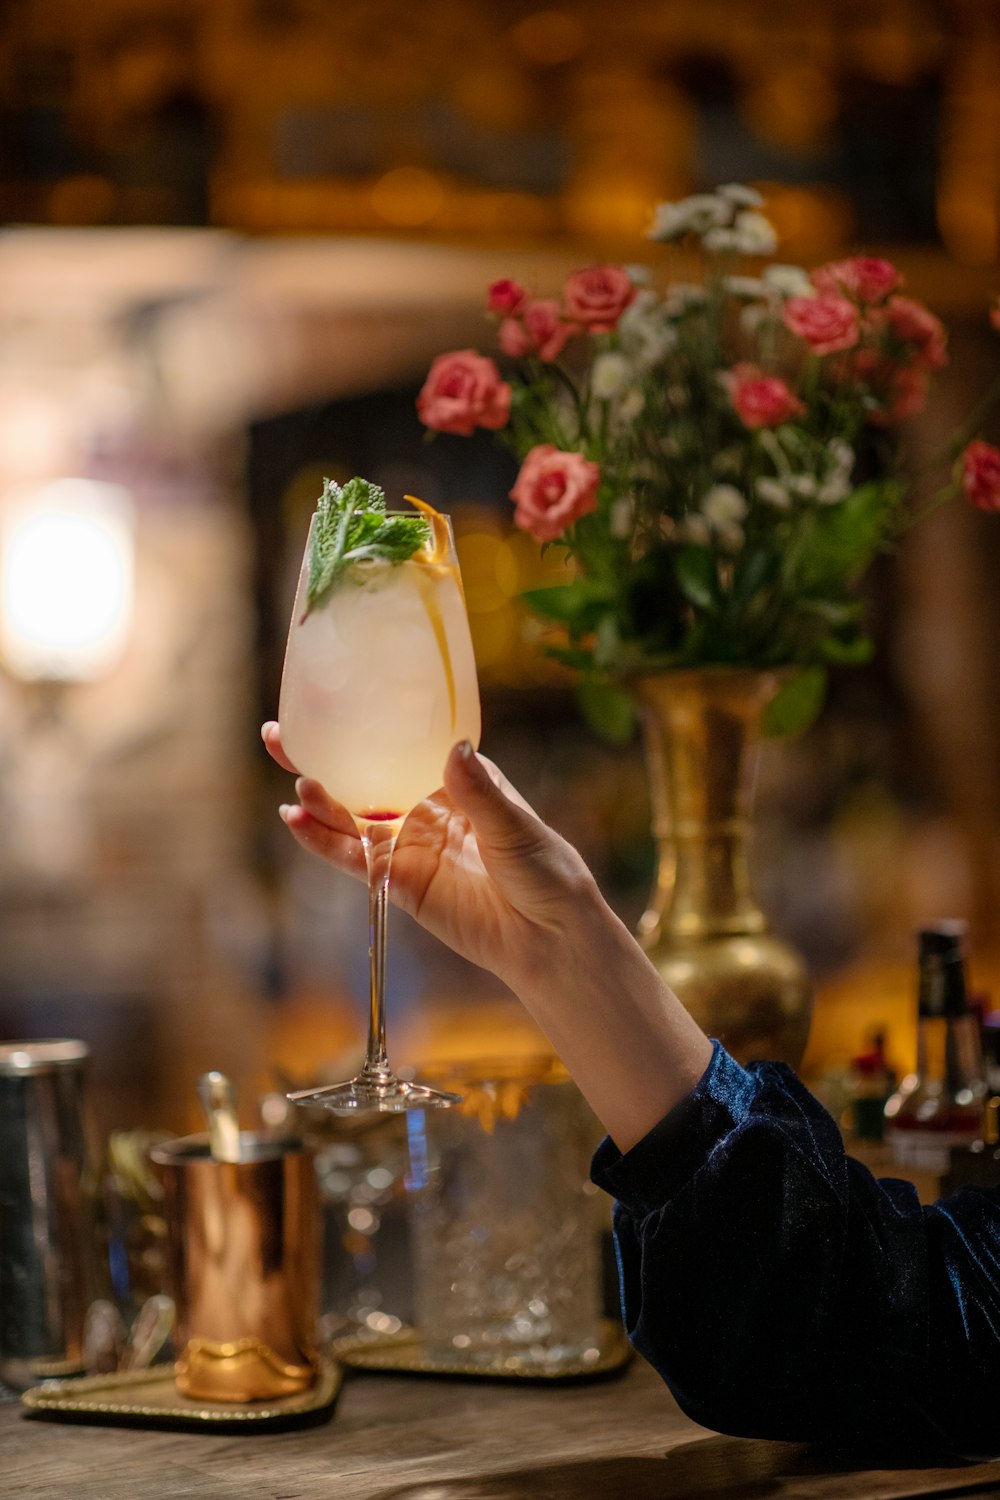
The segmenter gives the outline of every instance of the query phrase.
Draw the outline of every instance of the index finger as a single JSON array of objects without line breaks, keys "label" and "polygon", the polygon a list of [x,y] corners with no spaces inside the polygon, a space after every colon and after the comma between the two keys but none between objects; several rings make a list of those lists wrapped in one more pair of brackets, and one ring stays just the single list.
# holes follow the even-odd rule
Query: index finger
[{"label": "index finger", "polygon": [[290,760],[286,754],[281,743],[279,724],[275,721],[266,721],[261,728],[261,733],[264,744],[269,753],[279,766],[294,774],[298,775],[298,769]]}]

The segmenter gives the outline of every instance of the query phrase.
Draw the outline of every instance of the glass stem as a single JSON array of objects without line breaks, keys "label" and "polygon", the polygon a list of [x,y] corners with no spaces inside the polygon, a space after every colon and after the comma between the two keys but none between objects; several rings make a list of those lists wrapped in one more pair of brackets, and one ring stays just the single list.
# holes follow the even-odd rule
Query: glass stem
[{"label": "glass stem", "polygon": [[367,1051],[363,1072],[364,1077],[377,1085],[392,1082],[394,1077],[388,1063],[386,1048],[385,987],[386,959],[386,938],[390,868],[399,828],[395,822],[369,823],[361,825],[361,835],[366,857],[369,894],[369,938],[370,1006]]}]

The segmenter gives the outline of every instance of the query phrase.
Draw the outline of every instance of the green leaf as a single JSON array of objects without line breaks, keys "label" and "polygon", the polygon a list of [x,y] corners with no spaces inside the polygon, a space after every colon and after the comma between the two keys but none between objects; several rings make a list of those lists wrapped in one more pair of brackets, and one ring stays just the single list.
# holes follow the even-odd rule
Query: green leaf
[{"label": "green leaf", "polygon": [[636,723],[636,710],[631,696],[620,688],[590,679],[584,679],[576,685],[576,694],[584,720],[603,738],[614,745],[624,745],[631,737]]},{"label": "green leaf", "polygon": [[593,666],[593,653],[582,649],[555,645],[545,644],[542,649],[547,657],[575,670],[583,671]]},{"label": "green leaf", "polygon": [[585,602],[586,592],[580,584],[574,583],[565,585],[525,591],[521,596],[528,607],[544,618],[567,624],[576,617]]},{"label": "green leaf", "polygon": [[379,486],[356,476],[343,486],[324,478],[323,491],[317,503],[310,554],[306,599],[307,614],[321,602],[349,568],[358,563],[377,561],[399,563],[413,556],[425,543],[429,535],[428,522],[419,516],[387,516],[384,492]]},{"label": "green leaf", "polygon": [[739,555],[732,591],[732,598],[735,605],[741,606],[751,602],[767,580],[774,567],[774,554],[762,548],[748,549]]},{"label": "green leaf", "polygon": [[861,613],[861,604],[855,600],[847,601],[808,597],[795,602],[794,608],[798,613],[816,617],[832,627],[841,627],[856,621]]},{"label": "green leaf", "polygon": [[[367,527],[358,533],[358,538],[344,554],[344,564],[364,560],[380,560],[395,563],[407,560],[417,551],[427,537],[427,524],[422,518],[402,515],[384,518],[373,528]],[[414,547],[414,536],[418,538]]]},{"label": "green leaf", "polygon": [[526,591],[522,596],[529,608],[544,618],[564,624],[577,633],[593,628],[610,600],[608,587],[584,577],[567,584]]},{"label": "green leaf", "polygon": [[822,644],[821,648],[824,659],[831,664],[848,665],[860,665],[869,662],[875,653],[872,641],[866,637],[853,637],[847,640],[842,640],[835,636],[829,636]]},{"label": "green leaf", "polygon": [[688,601],[703,609],[713,609],[716,604],[717,575],[715,553],[708,547],[689,545],[677,550],[674,561],[675,573],[679,587]]},{"label": "green leaf", "polygon": [[785,681],[764,712],[762,726],[764,734],[770,737],[790,737],[804,732],[818,716],[826,696],[827,672],[821,665],[804,669]]},{"label": "green leaf", "polygon": [[617,618],[612,612],[604,612],[597,623],[594,654],[596,665],[605,669],[612,666],[616,663],[621,651],[621,635]]},{"label": "green leaf", "polygon": [[789,592],[807,591],[822,594],[836,592],[854,582],[871,560],[885,536],[899,497],[899,486],[883,481],[863,485],[839,503],[812,512],[809,524],[791,544],[786,561],[786,586]]}]

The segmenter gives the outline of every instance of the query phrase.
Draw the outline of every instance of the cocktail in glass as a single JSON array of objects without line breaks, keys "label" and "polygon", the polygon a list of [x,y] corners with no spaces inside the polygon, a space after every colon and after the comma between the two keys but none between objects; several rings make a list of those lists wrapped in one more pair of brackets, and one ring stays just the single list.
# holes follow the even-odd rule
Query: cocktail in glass
[{"label": "cocktail in glass", "polygon": [[446,757],[457,740],[479,745],[480,705],[472,645],[450,519],[419,505],[428,519],[426,542],[406,561],[364,560],[349,565],[317,604],[307,607],[312,546],[317,520],[311,524],[290,624],[279,703],[282,745],[300,773],[317,781],[353,815],[359,829],[367,861],[370,919],[370,1007],[367,1055],[359,1075],[344,1083],[298,1091],[288,1097],[300,1103],[317,1103],[341,1114],[449,1105],[459,1097],[396,1077],[386,1054],[385,993],[386,924],[391,858],[402,823],[415,805],[440,787]]}]

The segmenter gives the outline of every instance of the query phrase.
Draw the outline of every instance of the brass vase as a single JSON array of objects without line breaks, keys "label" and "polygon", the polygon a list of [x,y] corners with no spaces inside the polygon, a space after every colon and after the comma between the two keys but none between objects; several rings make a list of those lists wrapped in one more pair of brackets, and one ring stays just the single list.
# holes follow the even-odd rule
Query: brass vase
[{"label": "brass vase", "polygon": [[639,939],[660,974],[703,1028],[743,1062],[766,1058],[798,1065],[804,1051],[810,1022],[810,988],[805,963],[793,948],[772,934],[752,892],[748,861],[755,770],[763,710],[781,684],[780,673],[718,666],[641,677],[632,684],[641,715],[650,785],[653,833],[658,847],[658,871],[649,906],[639,925]]}]

